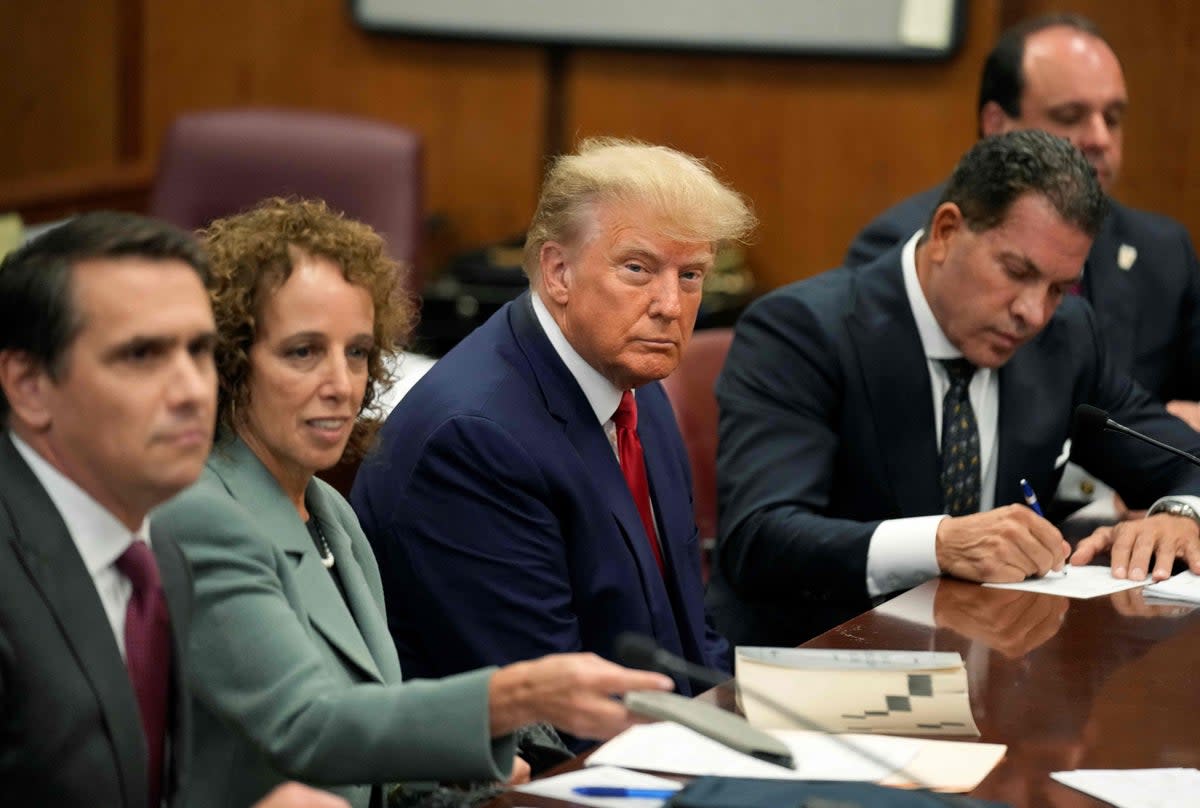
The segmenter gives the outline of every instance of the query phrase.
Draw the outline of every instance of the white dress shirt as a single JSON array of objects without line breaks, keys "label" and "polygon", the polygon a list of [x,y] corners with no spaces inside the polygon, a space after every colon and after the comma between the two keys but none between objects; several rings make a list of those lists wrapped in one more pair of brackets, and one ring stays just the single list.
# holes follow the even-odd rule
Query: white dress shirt
[{"label": "white dress shirt", "polygon": [[[872,597],[911,587],[940,574],[936,559],[936,530],[945,513],[882,521],[870,539],[867,563],[867,590]],[[917,277],[915,258],[916,243],[924,231],[918,231],[905,245],[902,252],[902,266],[904,285],[927,361],[927,370],[930,376],[936,440],[941,446],[943,399],[950,385],[948,373],[939,360],[962,357],[962,353],[946,337],[929,306]],[[998,416],[998,374],[992,369],[978,368],[969,385],[968,393],[979,431],[981,471],[980,512],[994,508],[997,467],[996,451]]]},{"label": "white dress shirt", "polygon": [[16,435],[9,433],[13,443],[40,482],[58,511],[93,581],[111,626],[120,654],[125,657],[124,626],[127,606],[132,593],[132,585],[128,578],[117,569],[116,562],[134,539],[150,544],[148,516],[134,534],[113,515]]},{"label": "white dress shirt", "polygon": [[[619,389],[581,357],[569,342],[537,293],[532,290],[530,294],[535,316],[554,349],[580,387],[603,429],[619,464],[620,460],[613,417],[620,403],[624,391]],[[656,535],[659,531],[652,497],[650,507]],[[637,392],[631,391],[635,398]]]},{"label": "white dress shirt", "polygon": [[569,342],[536,292],[530,292],[535,316],[554,349],[580,387],[603,428],[616,456],[616,427],[612,419],[619,405],[624,391],[619,389],[581,357]]}]

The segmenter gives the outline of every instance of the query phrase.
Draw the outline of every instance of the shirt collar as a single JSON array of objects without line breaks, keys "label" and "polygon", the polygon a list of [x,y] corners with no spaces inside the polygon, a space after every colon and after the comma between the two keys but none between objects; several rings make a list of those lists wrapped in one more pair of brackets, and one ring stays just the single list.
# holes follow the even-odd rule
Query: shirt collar
[{"label": "shirt collar", "polygon": [[133,535],[117,518],[16,435],[9,432],[12,442],[41,484],[60,514],[91,576],[113,564],[127,548],[134,537],[149,544],[149,516],[145,518]]},{"label": "shirt collar", "polygon": [[618,407],[623,393],[579,355],[567,339],[539,296],[536,291],[531,291],[532,306],[537,319],[554,349],[580,387],[599,422],[603,424],[610,420]]},{"label": "shirt collar", "polygon": [[962,353],[946,336],[937,321],[929,305],[919,281],[916,268],[915,255],[916,246],[924,231],[919,229],[903,247],[901,255],[904,286],[917,327],[923,350],[928,359],[948,359],[961,357]]}]

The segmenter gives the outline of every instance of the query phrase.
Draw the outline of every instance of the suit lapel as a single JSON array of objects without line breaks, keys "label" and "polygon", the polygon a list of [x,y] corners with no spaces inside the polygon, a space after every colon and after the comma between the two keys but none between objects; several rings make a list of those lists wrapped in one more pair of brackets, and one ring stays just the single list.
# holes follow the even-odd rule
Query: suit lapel
[{"label": "suit lapel", "polygon": [[648,480],[656,515],[662,535],[662,548],[667,569],[671,571],[688,568],[691,564],[681,565],[684,560],[676,557],[677,542],[668,541],[667,537],[689,537],[695,530],[693,511],[678,506],[683,500],[674,494],[684,491],[682,481],[672,479],[677,476],[671,466],[671,457],[665,441],[673,425],[660,423],[659,413],[650,400],[654,394],[652,386],[648,385],[638,390],[639,422],[638,432],[643,448]]},{"label": "suit lapel", "polygon": [[670,649],[669,634],[660,634],[660,642],[669,649],[695,660],[705,660],[703,627],[705,623],[703,592],[699,570],[699,557],[683,558],[681,553],[698,553],[698,548],[687,540],[696,533],[694,512],[690,505],[686,480],[681,473],[681,467],[674,459],[668,442],[677,429],[670,406],[660,385],[643,386],[639,391],[639,434],[643,447],[649,483],[661,534],[661,544],[666,568],[665,585],[671,593],[672,612],[662,618],[664,624],[669,617],[680,642],[678,649]]},{"label": "suit lapel", "polygon": [[[1023,501],[1018,480],[1027,478],[1034,490],[1048,496],[1057,488],[1062,469],[1054,466],[1070,430],[1071,409],[1067,396],[1055,396],[1053,392],[1069,382],[1061,377],[1061,368],[1070,365],[1062,357],[1070,355],[1072,348],[1061,335],[1056,316],[1033,341],[1019,349],[998,372],[999,414],[997,429],[997,476],[995,490],[995,505],[999,506]],[[1085,305],[1080,301],[1067,300],[1062,305]]]},{"label": "suit lapel", "polygon": [[169,727],[170,745],[170,764],[164,784],[164,795],[170,804],[174,804],[184,781],[191,754],[190,719],[190,699],[187,694],[186,675],[187,630],[190,625],[192,579],[181,552],[168,538],[154,535],[153,547],[158,565],[170,616],[173,659],[172,674],[172,707]]},{"label": "suit lapel", "polygon": [[[238,439],[218,445],[209,461],[209,467],[221,478],[230,494],[251,512],[262,529],[262,535],[275,544],[292,560],[300,604],[314,627],[330,644],[371,678],[383,682],[380,673],[346,602],[329,572],[324,567],[304,523],[276,481],[249,448]],[[351,556],[347,545],[343,542],[340,553],[331,543],[340,538],[328,535],[338,565]]]},{"label": "suit lapel", "polygon": [[92,579],[60,515],[38,480],[5,434],[0,440],[0,461],[7,500],[11,509],[15,535],[14,546],[29,575],[36,583],[72,651],[77,666],[89,682],[102,712],[116,759],[117,773],[128,805],[145,805],[147,783],[145,742],[132,685],[104,609]]},{"label": "suit lapel", "polygon": [[385,682],[400,681],[401,675],[393,641],[387,628],[386,619],[376,599],[372,596],[359,560],[355,554],[351,538],[346,528],[337,517],[334,503],[330,501],[333,495],[314,481],[310,484],[308,493],[310,508],[319,521],[336,560],[336,566],[354,623],[368,650],[374,677]]},{"label": "suit lapel", "polygon": [[1094,242],[1085,264],[1084,287],[1087,297],[1095,310],[1101,333],[1105,334],[1110,355],[1116,367],[1132,368],[1135,360],[1136,311],[1139,298],[1135,288],[1133,274],[1136,270],[1136,264],[1125,270],[1118,268],[1118,256],[1124,243],[1122,234],[1118,232],[1116,203],[1112,201],[1113,206]]},{"label": "suit lapel", "polygon": [[528,292],[512,303],[509,316],[515,339],[531,367],[530,383],[540,390],[551,415],[562,424],[565,435],[592,474],[592,482],[598,489],[598,498],[608,504],[630,554],[635,558],[647,604],[661,637],[670,637],[675,631],[668,596],[636,505],[626,483],[615,453],[583,392],[552,346],[536,319]]},{"label": "suit lapel", "polygon": [[861,379],[846,381],[861,384],[866,391],[883,466],[882,480],[889,481],[895,498],[895,513],[929,514],[942,512],[944,505],[939,483],[940,463],[932,406],[932,393],[926,359],[904,287],[899,261],[877,265],[857,271],[858,301],[846,324],[861,372]]}]

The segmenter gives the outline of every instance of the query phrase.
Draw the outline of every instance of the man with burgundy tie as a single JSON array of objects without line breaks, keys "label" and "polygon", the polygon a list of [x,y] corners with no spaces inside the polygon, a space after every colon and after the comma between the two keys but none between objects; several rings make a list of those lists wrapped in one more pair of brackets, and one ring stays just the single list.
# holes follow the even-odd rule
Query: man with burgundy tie
[{"label": "man with burgundy tie", "polygon": [[505,306],[431,369],[389,416],[378,451],[364,459],[350,498],[381,565],[390,625],[407,676],[437,676],[564,651],[591,651],[611,658],[616,637],[627,630],[651,636],[664,648],[700,664],[728,669],[728,645],[706,623],[688,460],[669,404],[658,381],[674,370],[693,330],[705,274],[711,269],[718,243],[747,236],[755,221],[745,202],[697,159],[667,148],[624,141],[591,140],[550,167],[526,242],[524,265],[532,290]]},{"label": "man with burgundy tie", "polygon": [[1087,564],[1100,551],[1110,552],[1114,577],[1167,577],[1177,556],[1200,572],[1200,500],[1200,468],[1120,434],[1071,434],[1073,411],[1084,403],[1109,411],[1113,420],[1195,453],[1200,437],[1115,367],[1089,303],[1071,294],[1108,206],[1091,165],[1069,142],[1039,130],[1022,130],[983,139],[961,159],[923,230],[863,268],[834,270],[779,289],[754,302],[741,319],[716,389],[720,413],[718,461],[720,537],[709,598],[718,626],[736,644],[797,644],[897,593],[942,573],[976,581],[1017,581],[1064,567],[1070,549],[1057,529],[1023,502],[1022,477],[1038,492],[1053,492],[1068,457],[1110,484],[1135,508],[1150,507],[1150,516],[1102,529],[1080,543],[1070,561]]},{"label": "man with burgundy tie", "polygon": [[204,286],[207,260],[189,235],[164,224],[128,214],[98,213],[79,216],[9,255],[0,268],[0,412],[6,430],[0,437],[0,805],[142,807],[178,804],[186,778],[189,716],[182,680],[182,651],[191,603],[191,575],[176,545],[151,529],[147,512],[197,479],[210,448],[215,406],[214,325]]}]

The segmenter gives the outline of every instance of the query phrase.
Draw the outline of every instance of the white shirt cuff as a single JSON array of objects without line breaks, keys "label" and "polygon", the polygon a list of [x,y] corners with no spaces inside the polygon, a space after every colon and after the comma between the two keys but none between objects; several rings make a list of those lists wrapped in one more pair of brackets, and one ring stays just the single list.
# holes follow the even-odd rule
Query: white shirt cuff
[{"label": "white shirt cuff", "polygon": [[936,556],[936,533],[938,524],[947,515],[939,515],[886,520],[880,523],[870,540],[867,562],[867,590],[871,597],[913,587],[940,574]]}]

